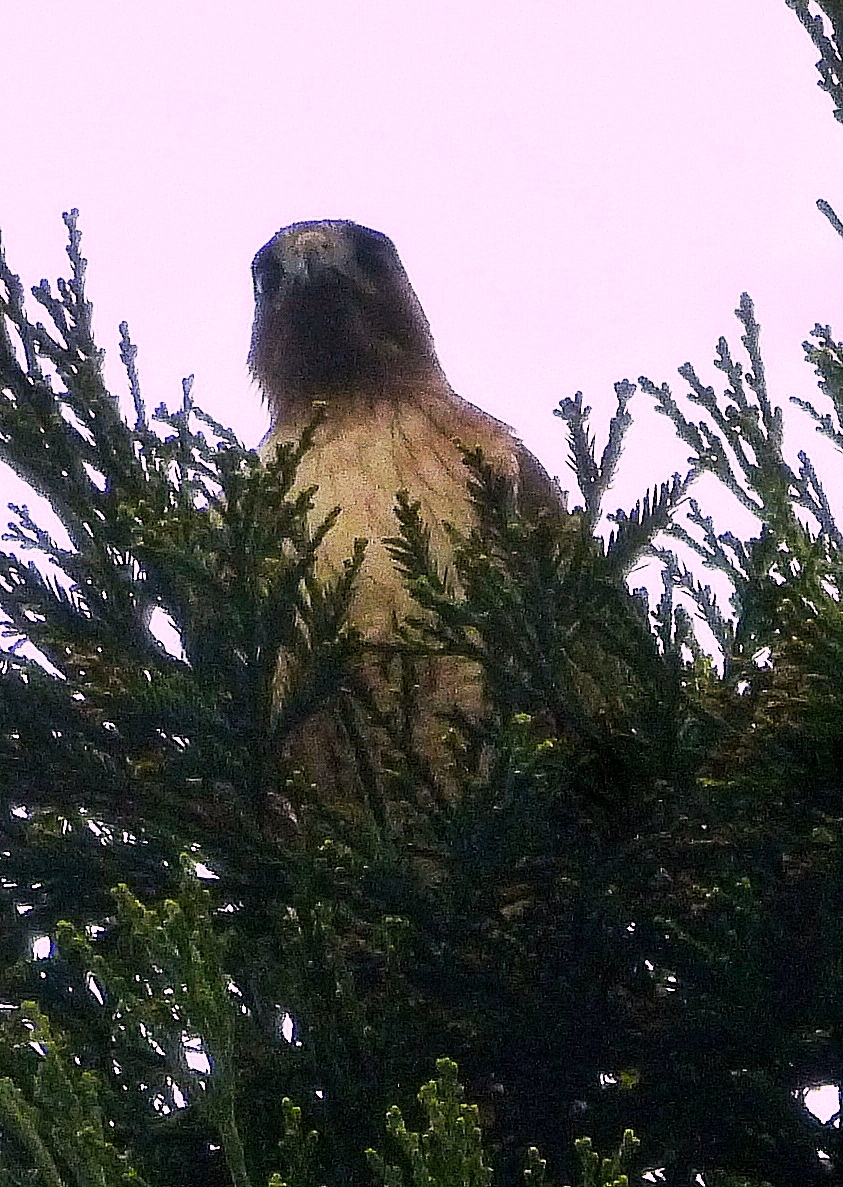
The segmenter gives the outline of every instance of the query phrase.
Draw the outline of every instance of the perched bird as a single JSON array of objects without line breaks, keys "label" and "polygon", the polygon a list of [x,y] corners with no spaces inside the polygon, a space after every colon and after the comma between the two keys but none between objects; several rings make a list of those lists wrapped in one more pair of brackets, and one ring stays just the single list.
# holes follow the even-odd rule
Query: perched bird
[{"label": "perched bird", "polygon": [[[280,230],[254,257],[253,274],[256,305],[249,364],[271,414],[271,427],[260,448],[264,457],[273,456],[276,444],[296,438],[313,418],[316,405],[326,410],[313,448],[304,458],[297,478],[302,487],[316,484],[315,513],[318,518],[338,504],[343,511],[320,549],[321,575],[340,570],[357,537],[369,540],[351,618],[369,642],[384,642],[410,606],[409,595],[382,540],[397,534],[395,499],[398,489],[407,489],[431,531],[431,545],[442,566],[449,563],[451,550],[443,522],[467,533],[475,519],[461,447],[482,449],[486,460],[511,479],[524,505],[563,512],[565,495],[508,427],[458,396],[450,386],[437,359],[429,325],[393,244],[386,235],[348,221],[299,222]],[[478,704],[478,682],[455,663],[438,660],[422,678],[422,716],[432,737],[434,715],[454,701],[470,708]],[[320,739],[320,767],[344,760],[349,745],[340,735]]]}]

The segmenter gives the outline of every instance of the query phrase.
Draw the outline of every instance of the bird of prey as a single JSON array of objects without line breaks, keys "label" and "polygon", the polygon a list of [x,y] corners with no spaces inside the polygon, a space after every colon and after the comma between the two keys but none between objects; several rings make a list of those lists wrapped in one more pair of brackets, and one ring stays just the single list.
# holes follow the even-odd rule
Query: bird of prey
[{"label": "bird of prey", "polygon": [[[337,504],[343,512],[320,548],[321,575],[340,570],[357,537],[369,542],[350,619],[369,642],[384,642],[411,604],[401,577],[383,541],[396,535],[395,495],[406,488],[430,529],[432,550],[446,566],[451,549],[444,522],[467,534],[476,514],[466,485],[469,477],[460,447],[481,448],[486,460],[513,482],[523,505],[564,512],[565,494],[508,427],[455,394],[437,359],[429,325],[393,244],[386,235],[349,221],[299,222],[278,231],[253,259],[255,314],[249,364],[271,414],[271,427],[261,446],[263,457],[273,456],[276,443],[296,439],[320,406],[326,411],[313,448],[304,457],[297,476],[300,486],[318,485],[314,512],[320,518]],[[441,660],[428,672],[422,715],[430,724],[433,710],[454,700],[477,703],[478,681]],[[322,755],[332,751],[332,742],[323,738]]]}]

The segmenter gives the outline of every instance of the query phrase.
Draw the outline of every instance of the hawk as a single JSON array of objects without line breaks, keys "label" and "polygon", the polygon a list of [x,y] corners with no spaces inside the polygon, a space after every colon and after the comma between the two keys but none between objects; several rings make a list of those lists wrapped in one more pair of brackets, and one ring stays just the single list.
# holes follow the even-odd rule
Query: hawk
[{"label": "hawk", "polygon": [[[280,230],[253,258],[255,316],[248,364],[270,410],[271,427],[260,448],[264,457],[273,456],[277,443],[297,438],[313,418],[315,405],[326,410],[314,447],[305,455],[297,475],[300,486],[318,485],[314,512],[320,517],[339,504],[342,514],[320,549],[322,576],[341,569],[357,537],[369,541],[350,620],[369,642],[385,642],[410,606],[410,598],[383,541],[396,534],[395,495],[406,488],[430,529],[433,552],[447,565],[451,547],[443,523],[468,533],[475,518],[460,446],[482,449],[486,461],[511,479],[524,505],[563,512],[565,495],[509,427],[455,394],[437,359],[429,324],[391,240],[386,235],[349,221],[297,222]],[[454,662],[435,661],[422,690],[424,720],[452,700],[477,704],[478,681],[458,672]]]}]

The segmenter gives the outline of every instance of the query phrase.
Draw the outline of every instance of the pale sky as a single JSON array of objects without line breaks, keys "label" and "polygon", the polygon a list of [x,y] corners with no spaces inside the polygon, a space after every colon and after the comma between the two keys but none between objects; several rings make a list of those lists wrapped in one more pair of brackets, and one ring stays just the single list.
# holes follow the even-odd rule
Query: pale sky
[{"label": "pale sky", "polygon": [[[565,487],[572,487],[562,425],[551,410],[579,388],[595,410],[599,442],[614,406],[613,381],[643,375],[685,391],[675,369],[689,359],[705,380],[723,386],[710,361],[722,333],[742,359],[735,309],[742,290],[754,297],[773,401],[817,393],[800,344],[818,320],[843,335],[840,276],[843,243],[814,205],[823,196],[843,215],[843,132],[817,82],[816,51],[785,0],[516,0],[202,0],[144,0],[143,5],[100,0],[1,0],[5,113],[0,141],[0,225],[10,264],[27,285],[67,272],[61,211],[78,205],[97,331],[114,391],[127,389],[117,353],[118,323],[125,318],[137,345],[145,404],[179,403],[181,376],[195,372],[195,401],[256,445],[268,423],[245,367],[252,315],[250,263],[255,251],[281,226],[303,219],[348,217],[391,236],[430,320],[441,361],[456,391],[512,425]],[[687,452],[640,392],[630,406],[637,419],[609,511],[684,466]],[[820,451],[810,424],[789,445]]]}]

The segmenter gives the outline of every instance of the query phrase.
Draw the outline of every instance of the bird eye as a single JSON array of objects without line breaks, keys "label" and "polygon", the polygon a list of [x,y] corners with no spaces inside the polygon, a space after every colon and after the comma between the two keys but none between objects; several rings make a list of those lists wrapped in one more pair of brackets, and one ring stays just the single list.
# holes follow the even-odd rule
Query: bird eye
[{"label": "bird eye", "polygon": [[281,267],[274,255],[270,252],[262,251],[255,258],[252,269],[255,298],[265,298],[277,290],[281,276]]},{"label": "bird eye", "polygon": [[363,275],[374,278],[386,275],[389,271],[392,263],[390,256],[391,242],[383,235],[365,228],[357,227],[354,231],[354,246],[356,261]]}]

